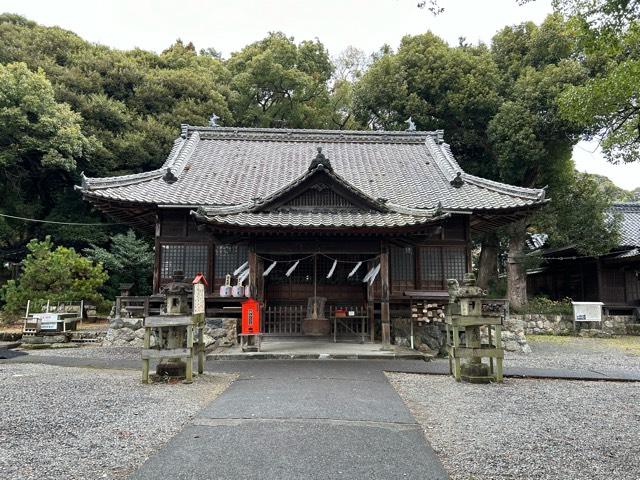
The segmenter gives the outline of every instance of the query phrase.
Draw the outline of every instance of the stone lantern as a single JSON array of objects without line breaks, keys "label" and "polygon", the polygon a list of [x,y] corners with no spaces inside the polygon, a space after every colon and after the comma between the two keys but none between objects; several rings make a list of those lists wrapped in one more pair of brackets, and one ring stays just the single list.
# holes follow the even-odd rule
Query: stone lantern
[{"label": "stone lantern", "polygon": [[[483,312],[482,306],[486,293],[476,285],[475,275],[471,272],[464,275],[463,286],[458,286],[457,280],[449,280],[449,290],[450,300],[446,322],[450,369],[456,380],[474,383],[487,383],[493,381],[502,381],[502,368],[503,350],[501,344],[501,329],[504,313]],[[488,344],[481,344],[481,327],[487,328],[488,334]],[[460,345],[460,333],[464,333],[464,346]],[[489,358],[488,363],[483,363],[482,358]],[[494,373],[494,358],[496,362],[496,368]]]}]

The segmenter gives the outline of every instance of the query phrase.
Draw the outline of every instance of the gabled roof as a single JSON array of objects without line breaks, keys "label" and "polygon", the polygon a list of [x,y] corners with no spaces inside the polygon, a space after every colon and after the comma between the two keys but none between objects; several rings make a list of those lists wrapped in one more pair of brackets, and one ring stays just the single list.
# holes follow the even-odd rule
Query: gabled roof
[{"label": "gabled roof", "polygon": [[[464,173],[443,141],[443,132],[395,132],[296,130],[221,127],[195,127],[184,125],[165,163],[159,169],[139,174],[105,178],[84,178],[80,189],[86,198],[98,205],[127,205],[200,208],[199,214],[234,223],[246,222],[273,223],[274,217],[266,219],[264,209],[257,205],[265,205],[304,182],[316,170],[308,170],[319,146],[330,162],[331,169],[324,172],[337,183],[370,206],[370,213],[333,218],[332,224],[347,225],[380,221],[386,225],[410,224],[420,218],[433,217],[436,209],[446,212],[481,212],[487,214],[513,211],[537,206],[545,202],[543,190],[522,188],[487,180]],[[285,222],[322,222],[326,220],[290,215]],[[396,216],[392,222],[380,220],[385,211]],[[245,216],[231,218],[227,216],[241,213]]]},{"label": "gabled roof", "polygon": [[620,244],[622,246],[640,247],[640,202],[628,203],[616,203],[612,205],[612,211],[621,215],[620,232],[621,237]]}]

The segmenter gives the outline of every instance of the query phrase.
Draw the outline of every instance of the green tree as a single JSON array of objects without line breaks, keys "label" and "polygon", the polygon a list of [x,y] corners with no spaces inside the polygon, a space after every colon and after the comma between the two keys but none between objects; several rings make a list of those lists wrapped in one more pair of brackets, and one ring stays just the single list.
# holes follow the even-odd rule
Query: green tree
[{"label": "green tree", "polygon": [[[55,101],[53,88],[43,71],[33,72],[23,63],[0,65],[0,184],[3,194],[1,213],[29,217],[44,218],[51,212],[56,199],[72,184],[77,163],[91,154],[96,143],[95,139],[84,135],[81,130],[81,118],[68,105]],[[0,217],[0,247],[12,246],[21,243],[36,230],[32,223],[17,229],[13,221]]]},{"label": "green tree", "polygon": [[589,70],[590,78],[585,84],[567,88],[560,101],[561,110],[567,120],[580,123],[588,137],[596,138],[600,141],[604,155],[611,162],[632,162],[640,159],[640,106],[637,101],[640,94],[640,0],[553,0],[554,8],[570,19],[570,24],[580,43],[580,59]]},{"label": "green tree", "polygon": [[619,228],[620,219],[608,213],[614,200],[607,191],[601,188],[599,180],[595,176],[575,172],[573,180],[561,190],[557,191],[552,202],[541,211],[536,217],[535,225],[537,230],[549,236],[548,244],[552,247],[556,247],[573,245],[580,255],[599,255],[608,252],[619,244],[620,235]]},{"label": "green tree", "polygon": [[48,299],[53,302],[86,300],[99,306],[105,301],[98,292],[108,277],[101,264],[95,265],[88,259],[76,253],[74,249],[60,246],[54,249],[51,239],[47,237],[44,241],[31,240],[27,246],[29,253],[23,263],[23,270],[18,280],[9,280],[0,293],[5,304],[4,311],[9,314],[18,314],[26,305],[29,300],[36,305],[46,303]]},{"label": "green tree", "polygon": [[133,295],[147,295],[151,293],[151,285],[154,257],[154,253],[148,241],[142,238],[138,238],[133,231],[129,230],[126,234],[119,234],[114,236],[108,249],[94,245],[84,250],[85,254],[95,262],[103,265],[110,276],[106,288],[108,298],[112,298],[119,294],[121,283],[132,283],[133,287],[131,291]]},{"label": "green tree", "polygon": [[282,33],[271,33],[265,39],[248,45],[239,52],[232,54],[227,65],[233,75],[232,88],[238,94],[234,96],[233,110],[236,123],[243,126],[285,128],[326,128],[330,125],[329,96],[328,84],[333,68],[328,52],[319,41],[304,41],[298,44]]}]

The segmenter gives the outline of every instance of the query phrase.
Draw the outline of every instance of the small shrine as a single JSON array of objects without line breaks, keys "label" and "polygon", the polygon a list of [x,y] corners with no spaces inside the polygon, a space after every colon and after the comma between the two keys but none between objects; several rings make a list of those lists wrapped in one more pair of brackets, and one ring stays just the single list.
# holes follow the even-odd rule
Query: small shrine
[{"label": "small shrine", "polygon": [[[503,365],[504,351],[502,347],[501,332],[505,317],[508,313],[507,301],[490,301],[494,303],[499,302],[504,306],[500,309],[488,308],[486,297],[486,292],[476,285],[475,275],[467,272],[464,276],[463,286],[459,286],[457,280],[449,280],[449,302],[446,323],[446,331],[450,372],[457,381],[463,381],[471,383],[503,382]],[[486,330],[487,343],[482,343],[481,330]],[[461,338],[465,340],[461,346]],[[486,364],[482,359],[487,359]]]}]

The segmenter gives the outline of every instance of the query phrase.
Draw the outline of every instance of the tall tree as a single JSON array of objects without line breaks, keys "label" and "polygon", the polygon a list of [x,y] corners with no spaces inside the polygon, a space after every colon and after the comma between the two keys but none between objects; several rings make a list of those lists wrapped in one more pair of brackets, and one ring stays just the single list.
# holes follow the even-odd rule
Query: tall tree
[{"label": "tall tree", "polygon": [[[96,143],[94,138],[83,135],[81,125],[81,117],[68,106],[55,100],[53,88],[43,71],[33,72],[23,63],[15,63],[4,66],[0,64],[0,187],[3,196],[0,211],[6,215],[44,218],[51,213],[57,199],[72,183],[73,176],[78,162],[90,156]],[[0,217],[0,247],[11,247],[25,242],[34,235],[36,226]]]},{"label": "tall tree", "polygon": [[239,52],[232,54],[227,65],[233,76],[232,87],[237,93],[234,97],[233,108],[236,123],[243,126],[286,128],[326,128],[330,125],[329,96],[328,82],[334,69],[326,48],[318,41],[306,41],[296,44],[293,39],[279,32],[269,34],[265,39],[248,45]]}]

